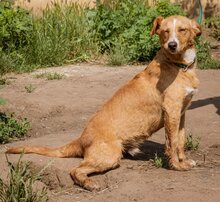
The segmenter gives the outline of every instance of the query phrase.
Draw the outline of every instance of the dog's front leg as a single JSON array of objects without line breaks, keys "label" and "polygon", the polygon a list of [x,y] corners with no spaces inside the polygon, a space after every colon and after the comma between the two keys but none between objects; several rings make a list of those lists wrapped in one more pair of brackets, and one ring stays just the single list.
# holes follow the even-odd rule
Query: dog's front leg
[{"label": "dog's front leg", "polygon": [[179,130],[179,139],[178,150],[178,154],[179,160],[181,164],[181,168],[182,167],[186,170],[187,170],[196,165],[195,161],[191,160],[192,159],[187,159],[185,155],[185,147],[184,149],[185,145],[185,112],[181,117],[180,121]]},{"label": "dog's front leg", "polygon": [[179,131],[180,121],[181,111],[181,107],[175,107],[177,108],[171,107],[170,108],[171,104],[169,107],[167,106],[164,107],[164,122],[166,139],[165,146],[165,152],[169,160],[169,166],[173,169],[178,170],[182,170],[182,168],[179,161],[178,151],[179,139]]},{"label": "dog's front leg", "polygon": [[178,149],[178,153],[179,161],[181,162],[185,161],[186,158],[184,149],[185,143],[185,112],[181,117],[180,121],[179,130],[179,138]]},{"label": "dog's front leg", "polygon": [[195,165],[195,162],[192,160],[187,160],[185,156],[184,148],[185,138],[185,128],[184,130],[185,115],[181,115],[181,104],[175,103],[175,104],[164,107],[164,122],[166,137],[165,147],[165,152],[169,160],[169,167],[175,170],[187,170],[191,168],[191,167]]}]

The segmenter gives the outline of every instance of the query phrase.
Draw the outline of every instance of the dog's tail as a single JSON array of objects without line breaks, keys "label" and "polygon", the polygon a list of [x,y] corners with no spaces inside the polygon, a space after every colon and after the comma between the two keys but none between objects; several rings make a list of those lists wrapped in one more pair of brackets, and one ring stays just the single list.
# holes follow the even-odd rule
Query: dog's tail
[{"label": "dog's tail", "polygon": [[80,141],[80,139],[76,139],[70,143],[61,147],[55,148],[42,147],[30,146],[25,146],[9,148],[6,152],[6,153],[15,154],[23,153],[28,154],[33,153],[42,155],[46,156],[55,157],[65,158],[70,157],[83,157],[83,150]]}]

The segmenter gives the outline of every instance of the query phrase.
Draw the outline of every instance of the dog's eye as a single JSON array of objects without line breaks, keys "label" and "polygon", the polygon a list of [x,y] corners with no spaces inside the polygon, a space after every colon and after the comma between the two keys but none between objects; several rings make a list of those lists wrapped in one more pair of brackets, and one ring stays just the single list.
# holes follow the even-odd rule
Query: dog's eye
[{"label": "dog's eye", "polygon": [[169,34],[169,30],[164,30],[164,33]]},{"label": "dog's eye", "polygon": [[185,33],[187,30],[185,28],[181,28],[180,27],[179,32]]}]

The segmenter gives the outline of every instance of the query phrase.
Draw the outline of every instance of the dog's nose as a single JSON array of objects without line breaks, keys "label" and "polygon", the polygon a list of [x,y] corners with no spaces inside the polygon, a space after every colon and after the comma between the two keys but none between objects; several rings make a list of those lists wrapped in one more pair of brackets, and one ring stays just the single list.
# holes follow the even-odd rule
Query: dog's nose
[{"label": "dog's nose", "polygon": [[171,51],[175,51],[177,47],[177,43],[174,41],[171,42],[170,43],[169,41],[168,46]]}]

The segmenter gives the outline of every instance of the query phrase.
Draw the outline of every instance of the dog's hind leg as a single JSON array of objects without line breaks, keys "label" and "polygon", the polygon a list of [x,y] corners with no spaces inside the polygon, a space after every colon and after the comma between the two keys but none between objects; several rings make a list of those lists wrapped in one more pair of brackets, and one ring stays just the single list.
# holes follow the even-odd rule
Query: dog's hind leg
[{"label": "dog's hind leg", "polygon": [[100,188],[98,183],[92,179],[87,175],[94,173],[101,173],[108,170],[113,169],[119,166],[119,163],[122,156],[122,151],[121,147],[117,142],[99,143],[98,142],[88,147],[85,153],[84,160],[81,162],[80,166],[72,170],[70,174],[75,183],[81,186],[90,191],[97,190]]}]

